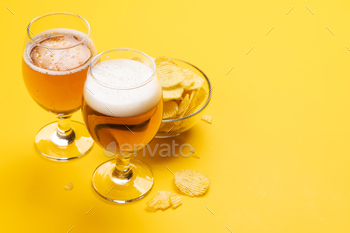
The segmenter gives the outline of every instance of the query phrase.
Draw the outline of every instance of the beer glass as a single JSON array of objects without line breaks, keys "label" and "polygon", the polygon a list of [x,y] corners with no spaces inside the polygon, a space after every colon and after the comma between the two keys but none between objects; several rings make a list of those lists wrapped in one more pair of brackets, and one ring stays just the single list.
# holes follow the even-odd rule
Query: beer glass
[{"label": "beer glass", "polygon": [[42,15],[32,20],[27,27],[25,43],[22,64],[22,72],[25,85],[30,95],[37,104],[47,111],[54,114],[58,121],[45,126],[39,131],[35,137],[35,143],[36,147],[41,154],[52,160],[65,161],[80,157],[88,152],[93,145],[93,141],[82,123],[71,121],[72,114],[80,109],[81,105],[81,98],[90,60],[98,53],[91,38],[90,27],[89,23],[82,17],[73,13],[61,12],[55,12]]},{"label": "beer glass", "polygon": [[95,191],[102,197],[113,202],[122,203],[130,202],[144,197],[151,189],[153,185],[153,175],[149,167],[144,163],[131,157],[145,146],[153,139],[161,124],[163,108],[162,91],[156,72],[156,67],[152,58],[138,50],[119,48],[121,49],[112,49],[101,53],[93,58],[90,64],[83,94],[82,112],[85,124],[94,141],[104,149],[105,153],[115,154],[115,159],[104,162],[95,171],[92,178],[92,184]]}]

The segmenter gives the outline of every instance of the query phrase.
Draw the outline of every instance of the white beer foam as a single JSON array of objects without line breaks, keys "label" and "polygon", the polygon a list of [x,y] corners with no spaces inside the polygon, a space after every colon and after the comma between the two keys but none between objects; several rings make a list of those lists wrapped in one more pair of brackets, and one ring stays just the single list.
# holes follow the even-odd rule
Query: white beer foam
[{"label": "white beer foam", "polygon": [[[49,49],[37,46],[35,42],[30,41],[26,44],[25,51],[23,55],[24,60],[28,66],[34,70],[44,74],[55,75],[65,75],[78,72],[87,68],[92,57],[96,55],[97,51],[91,39],[90,38],[86,38],[83,43],[70,49],[57,50],[53,49],[47,50]],[[82,32],[70,29],[49,29],[51,30],[44,31],[33,37],[34,41],[40,41],[46,37],[58,35],[67,35],[66,40],[50,40],[43,41],[43,46],[53,47],[70,46],[82,41],[87,35]],[[40,61],[46,63],[40,67],[34,65]],[[32,60],[31,55],[33,48],[36,50],[34,54],[34,61]],[[55,53],[51,58],[51,52]],[[78,68],[74,68],[82,64],[84,64]],[[43,59],[44,54],[47,58]],[[52,60],[48,61],[50,57]]]},{"label": "white beer foam", "polygon": [[[137,88],[125,90],[109,88],[100,84],[88,73],[83,94],[85,102],[96,111],[106,115],[117,117],[129,117],[139,115],[148,111],[157,105],[161,99],[162,92],[157,75],[155,74],[147,84]],[[125,59],[114,59],[99,63],[92,68],[93,76],[99,81],[109,86],[125,87],[138,85],[144,82],[150,78],[153,72],[151,68],[144,64],[136,61]]]}]

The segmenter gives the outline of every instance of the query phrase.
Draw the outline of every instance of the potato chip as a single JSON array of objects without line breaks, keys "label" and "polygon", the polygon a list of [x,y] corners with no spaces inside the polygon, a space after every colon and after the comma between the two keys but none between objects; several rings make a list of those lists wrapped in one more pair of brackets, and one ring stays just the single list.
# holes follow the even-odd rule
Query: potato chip
[{"label": "potato chip", "polygon": [[198,106],[200,106],[203,101],[204,100],[206,95],[206,91],[202,88],[201,89],[197,91],[193,91],[193,96],[190,97],[193,97],[189,99],[191,99],[191,102],[188,109],[186,114],[184,115],[189,115],[193,113],[197,110]]},{"label": "potato chip", "polygon": [[188,95],[187,93],[180,103],[178,107],[178,110],[176,114],[179,116],[181,115],[187,110],[190,103],[189,93]]},{"label": "potato chip", "polygon": [[198,91],[196,90],[194,90],[189,93],[191,93],[190,98],[190,105],[194,105],[194,100],[198,93]]},{"label": "potato chip", "polygon": [[211,124],[212,120],[212,117],[211,116],[203,115],[201,119],[206,122]]},{"label": "potato chip", "polygon": [[164,210],[170,207],[171,203],[170,202],[170,196],[171,192],[167,191],[158,191],[155,197],[147,202],[147,205],[152,208],[156,210],[162,209],[163,210]]},{"label": "potato chip", "polygon": [[209,92],[207,92],[202,88],[201,87],[198,91],[196,97],[195,95],[194,104],[196,106],[200,106],[203,101],[208,93]]},{"label": "potato chip", "polygon": [[163,107],[163,119],[167,119],[173,117],[177,114],[179,106],[178,105],[175,101],[166,101],[168,102],[164,102]]},{"label": "potato chip", "polygon": [[170,202],[173,208],[176,208],[182,204],[182,199],[181,197],[176,195],[176,194],[171,193],[170,196]]},{"label": "potato chip", "polygon": [[163,88],[163,101],[165,102],[171,100],[181,100],[182,98],[182,94],[184,90],[180,85],[177,85],[177,86],[170,88]]},{"label": "potato chip", "polygon": [[160,57],[155,60],[155,64],[156,62],[158,76],[162,87],[167,88],[175,86],[182,82],[185,78],[185,75],[182,69],[169,59],[168,58]]},{"label": "potato chip", "polygon": [[203,85],[205,81],[205,80],[194,72],[190,70],[186,69],[183,70],[183,71],[185,74],[185,80],[180,83],[184,88],[186,91],[191,90],[195,90],[200,89]]},{"label": "potato chip", "polygon": [[[163,119],[179,119],[192,114],[197,110],[198,110],[202,103],[206,98],[206,92],[203,86],[206,80],[200,76],[200,75],[189,69],[184,69],[180,67],[171,59],[167,57],[157,57],[155,60],[159,77],[161,81],[163,92],[163,98],[164,102],[168,102],[172,101],[177,103],[178,109],[175,117],[172,110],[176,108],[174,103],[168,105],[164,104],[164,112]],[[190,121],[182,120],[176,120],[178,121],[163,123],[158,131],[165,132],[184,130],[192,126]],[[177,71],[181,69],[182,73]]]},{"label": "potato chip", "polygon": [[[190,115],[188,114],[194,107],[193,105],[190,109],[191,103],[194,99],[197,93],[197,91],[192,91],[188,101],[184,102],[182,107],[184,108],[184,112],[183,110],[182,114],[177,114],[177,118],[181,118],[187,115]],[[180,104],[181,106],[181,103]]]},{"label": "potato chip", "polygon": [[202,174],[192,170],[180,170],[174,174],[175,179],[175,183],[179,190],[181,192],[187,195],[192,196],[198,196],[202,195],[208,190],[209,184],[209,178]]},{"label": "potato chip", "polygon": [[73,185],[71,181],[70,183],[66,185],[64,189],[67,190],[72,190],[73,189]]},{"label": "potato chip", "polygon": [[204,79],[195,73],[193,71],[193,76],[192,78],[194,79],[194,83],[190,88],[189,90],[200,89],[203,85],[205,81]]},{"label": "potato chip", "polygon": [[187,69],[183,69],[183,71],[185,75],[185,79],[180,83],[182,87],[186,90],[190,90],[188,89],[195,83],[195,79],[193,79],[193,72],[191,72],[191,71]]}]

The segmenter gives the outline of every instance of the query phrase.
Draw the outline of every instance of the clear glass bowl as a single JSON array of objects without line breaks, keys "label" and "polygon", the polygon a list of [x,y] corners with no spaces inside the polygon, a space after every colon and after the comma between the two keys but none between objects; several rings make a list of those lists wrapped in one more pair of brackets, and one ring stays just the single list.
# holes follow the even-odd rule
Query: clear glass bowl
[{"label": "clear glass bowl", "polygon": [[176,64],[185,69],[188,69],[194,72],[205,80],[204,85],[203,83],[203,88],[206,92],[204,100],[200,104],[200,105],[195,108],[193,113],[189,115],[185,115],[184,117],[177,119],[172,119],[162,120],[162,124],[155,137],[158,138],[167,138],[177,136],[193,127],[197,123],[199,122],[204,114],[204,110],[208,105],[211,99],[212,93],[212,87],[210,81],[203,71],[202,71],[197,67],[187,62],[177,59],[171,58]]}]

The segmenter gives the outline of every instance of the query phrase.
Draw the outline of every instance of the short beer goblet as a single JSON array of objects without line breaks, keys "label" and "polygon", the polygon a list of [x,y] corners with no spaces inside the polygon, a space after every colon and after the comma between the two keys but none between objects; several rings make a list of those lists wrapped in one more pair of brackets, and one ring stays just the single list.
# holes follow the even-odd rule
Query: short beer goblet
[{"label": "short beer goblet", "polygon": [[151,57],[139,51],[131,49],[112,49],[99,54],[93,58],[90,64],[83,95],[82,111],[85,124],[92,137],[97,144],[104,148],[105,153],[115,153],[115,158],[100,165],[93,174],[92,183],[94,189],[99,195],[108,200],[119,203],[124,203],[140,199],[150,191],[153,185],[153,176],[149,167],[141,161],[130,158],[143,148],[154,138],[161,124],[163,108],[162,91],[156,72],[156,66]]}]

